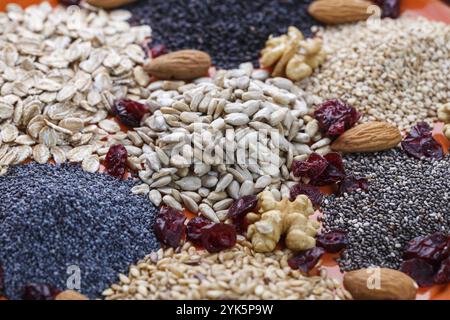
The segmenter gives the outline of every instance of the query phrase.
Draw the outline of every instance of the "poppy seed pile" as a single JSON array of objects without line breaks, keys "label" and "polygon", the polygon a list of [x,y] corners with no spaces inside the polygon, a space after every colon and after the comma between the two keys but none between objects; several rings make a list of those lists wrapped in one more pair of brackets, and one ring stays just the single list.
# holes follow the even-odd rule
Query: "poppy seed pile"
[{"label": "poppy seed pile", "polygon": [[340,268],[344,271],[376,266],[399,269],[402,259],[402,253],[407,242],[416,237],[431,234],[438,231],[446,233],[450,232],[450,214],[449,210],[450,190],[450,161],[448,157],[441,161],[426,159],[419,160],[410,157],[397,148],[389,151],[377,153],[370,155],[356,155],[346,156],[344,160],[346,169],[356,175],[369,178],[369,190],[365,192],[361,190],[338,197],[331,196],[324,200],[322,204],[324,230],[329,231],[339,229],[347,231],[349,244],[339,260]]},{"label": "poppy seed pile", "polygon": [[152,231],[153,219],[156,209],[145,196],[131,195],[132,180],[120,180],[104,174],[95,174],[84,172],[79,166],[73,165],[54,166],[32,163],[11,168],[7,174],[0,178],[0,264],[3,268],[6,294],[11,299],[20,299],[23,286],[34,282],[50,284],[61,290],[66,289],[68,282],[76,285],[78,274],[81,287],[81,292],[91,298],[95,298],[117,278],[117,274],[128,270],[128,266],[160,246]]},{"label": "poppy seed pile", "polygon": [[311,35],[311,26],[320,24],[308,14],[307,9],[312,0],[253,0],[249,1],[233,0],[143,0],[125,7],[133,13],[133,21],[139,24],[146,24],[152,26],[152,45],[162,44],[172,51],[189,48],[206,51],[211,55],[214,64],[222,68],[235,68],[242,62],[251,61],[257,66],[260,51],[271,34],[277,35],[286,33],[288,26],[292,25],[297,27],[307,36]]}]

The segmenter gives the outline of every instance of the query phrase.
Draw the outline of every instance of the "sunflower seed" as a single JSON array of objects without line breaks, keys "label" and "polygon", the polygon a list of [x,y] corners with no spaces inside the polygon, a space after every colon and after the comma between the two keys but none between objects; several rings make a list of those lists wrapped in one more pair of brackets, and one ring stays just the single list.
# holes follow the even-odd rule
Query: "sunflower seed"
[{"label": "sunflower seed", "polygon": [[201,183],[201,179],[197,177],[189,176],[176,181],[175,182],[182,190],[187,191],[195,191],[199,189],[202,185]]},{"label": "sunflower seed", "polygon": [[212,221],[216,223],[220,223],[220,221],[212,208],[206,204],[203,203],[199,205],[199,210],[200,214]]},{"label": "sunflower seed", "polygon": [[166,195],[162,198],[162,202],[163,202],[170,207],[171,207],[177,210],[182,211],[183,209],[182,205],[171,196],[170,195]]},{"label": "sunflower seed", "polygon": [[218,192],[224,191],[227,187],[233,180],[233,175],[229,173],[220,178],[219,182],[217,184],[215,191]]},{"label": "sunflower seed", "polygon": [[131,190],[132,194],[144,194],[144,195],[148,194],[150,190],[149,185],[148,185],[144,183],[134,186]]},{"label": "sunflower seed", "polygon": [[181,196],[183,203],[188,210],[193,213],[197,213],[199,209],[199,208],[196,202],[190,197],[184,194],[181,194]]},{"label": "sunflower seed", "polygon": [[162,199],[162,197],[159,191],[155,189],[151,190],[150,190],[149,194],[149,198],[152,203],[156,206],[158,207],[161,203]]}]

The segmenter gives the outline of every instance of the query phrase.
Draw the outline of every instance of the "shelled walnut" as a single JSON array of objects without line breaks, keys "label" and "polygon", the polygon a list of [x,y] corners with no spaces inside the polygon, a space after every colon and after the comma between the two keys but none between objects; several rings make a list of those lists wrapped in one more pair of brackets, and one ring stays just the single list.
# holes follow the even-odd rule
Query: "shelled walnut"
[{"label": "shelled walnut", "polygon": [[448,104],[444,104],[439,107],[437,112],[439,120],[444,122],[445,123],[450,123],[450,103],[446,103]]},{"label": "shelled walnut", "polygon": [[322,40],[319,38],[311,38],[305,39],[301,31],[291,25],[288,29],[287,34],[276,37],[271,37],[266,41],[266,46],[262,51],[261,61],[260,62],[263,67],[273,67],[272,76],[284,76],[294,81],[298,81],[310,76],[315,68],[322,64],[325,60],[326,54],[322,47]]},{"label": "shelled walnut", "polygon": [[259,201],[259,213],[251,213],[247,215],[247,219],[251,224],[248,229],[248,236],[251,241],[256,252],[270,252],[275,249],[282,235],[286,234],[285,243],[287,248],[296,251],[300,251],[309,249],[315,247],[315,236],[319,227],[318,222],[308,219],[314,212],[312,204],[308,197],[304,195],[299,195],[292,203],[287,197],[277,202],[270,191],[264,191],[258,195]]}]

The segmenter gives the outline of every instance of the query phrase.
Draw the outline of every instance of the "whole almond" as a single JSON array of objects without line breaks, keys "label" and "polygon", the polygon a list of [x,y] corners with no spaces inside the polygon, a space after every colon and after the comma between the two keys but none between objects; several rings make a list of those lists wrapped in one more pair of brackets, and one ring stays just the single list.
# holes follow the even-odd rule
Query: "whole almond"
[{"label": "whole almond", "polygon": [[111,9],[119,7],[136,1],[137,0],[86,0],[89,4],[94,6],[107,9]]},{"label": "whole almond", "polygon": [[55,300],[89,300],[87,297],[81,294],[76,291],[70,290],[65,290],[57,295],[55,298]]},{"label": "whole almond", "polygon": [[374,152],[391,149],[397,146],[400,142],[402,138],[401,134],[398,128],[391,124],[383,122],[370,122],[354,126],[356,127],[350,129],[337,138],[331,145],[331,147],[334,151],[338,151],[346,153],[353,153]]},{"label": "whole almond", "polygon": [[146,64],[144,68],[151,75],[163,80],[168,80],[172,79],[181,80],[190,80],[208,75],[208,70],[211,65],[211,59],[209,55],[203,51],[193,50],[180,50],[160,56]]},{"label": "whole almond", "polygon": [[415,281],[407,275],[399,271],[386,268],[370,268],[347,272],[344,274],[344,286],[351,294],[354,299],[359,300],[411,300],[415,299],[418,287]]},{"label": "whole almond", "polygon": [[317,20],[326,24],[337,24],[354,22],[364,20],[366,20],[371,14],[367,12],[369,6],[373,5],[372,2],[364,0],[316,0],[309,5],[308,12]]}]

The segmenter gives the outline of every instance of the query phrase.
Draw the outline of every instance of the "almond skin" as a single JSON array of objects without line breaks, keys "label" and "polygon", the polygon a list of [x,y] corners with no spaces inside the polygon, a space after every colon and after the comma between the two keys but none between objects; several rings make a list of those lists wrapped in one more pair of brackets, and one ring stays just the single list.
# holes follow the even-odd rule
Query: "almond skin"
[{"label": "almond skin", "polygon": [[331,144],[331,148],[335,151],[346,153],[355,153],[374,152],[386,150],[396,147],[402,139],[401,133],[397,127],[391,124],[383,122],[370,122],[368,123],[360,124],[348,130],[341,135]]},{"label": "almond skin", "polygon": [[149,74],[159,79],[166,80],[174,79],[177,80],[190,80],[204,76],[206,76],[211,65],[211,58],[207,53],[196,50],[180,50],[160,56],[148,63],[144,68]]},{"label": "almond skin", "polygon": [[[413,300],[415,299],[418,287],[414,280],[407,275],[399,271],[386,268],[362,269],[349,272],[346,272],[344,276],[344,286],[351,294],[355,300]],[[377,282],[376,281],[377,276],[379,276],[379,287],[376,286]]]},{"label": "almond skin", "polygon": [[89,300],[87,297],[81,294],[76,291],[71,290],[67,290],[58,294],[55,298],[55,300]]},{"label": "almond skin", "polygon": [[364,20],[366,20],[371,14],[367,12],[367,8],[373,4],[372,2],[364,0],[317,0],[309,5],[308,12],[317,20],[326,24],[338,24],[354,22]]},{"label": "almond skin", "polygon": [[94,6],[106,9],[111,9],[131,3],[137,1],[135,0],[86,0],[87,2],[88,3]]}]

